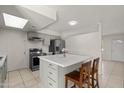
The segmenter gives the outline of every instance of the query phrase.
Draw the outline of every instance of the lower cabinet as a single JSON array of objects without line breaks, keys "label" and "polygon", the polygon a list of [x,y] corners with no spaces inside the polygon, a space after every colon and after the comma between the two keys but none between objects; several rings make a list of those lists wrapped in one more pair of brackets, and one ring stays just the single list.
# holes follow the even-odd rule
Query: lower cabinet
[{"label": "lower cabinet", "polygon": [[0,87],[2,87],[3,81],[3,76],[2,78],[3,75],[2,70],[2,66],[0,69]]},{"label": "lower cabinet", "polygon": [[4,87],[4,83],[6,79],[7,71],[7,59],[5,59],[5,61],[2,67],[0,67],[0,88]]},{"label": "lower cabinet", "polygon": [[40,72],[41,86],[47,88],[55,88],[59,87],[58,84],[58,66],[50,63],[46,61],[41,60],[41,62],[39,62],[43,65],[40,65]]},{"label": "lower cabinet", "polygon": [[[41,83],[41,87],[50,88],[64,88],[65,86],[65,78],[64,80],[65,74],[66,74],[73,71],[74,70],[79,68],[80,66],[80,64],[73,65],[66,67],[61,67],[57,65],[51,63],[47,61],[41,60],[40,61],[40,65],[41,63],[40,68],[40,75]],[[70,86],[72,86],[71,82],[69,85]]]},{"label": "lower cabinet", "polygon": [[50,63],[48,63],[48,69],[47,73],[48,83],[48,87],[53,88],[59,87],[58,86],[58,66]]}]

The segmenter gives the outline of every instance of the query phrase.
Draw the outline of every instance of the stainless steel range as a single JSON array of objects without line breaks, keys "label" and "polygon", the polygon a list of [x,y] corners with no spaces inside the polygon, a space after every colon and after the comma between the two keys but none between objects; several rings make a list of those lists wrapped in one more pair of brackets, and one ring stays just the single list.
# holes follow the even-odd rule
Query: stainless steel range
[{"label": "stainless steel range", "polygon": [[40,60],[38,56],[43,56],[47,54],[45,53],[44,52],[43,54],[42,49],[35,48],[31,48],[30,50],[29,48],[29,59],[30,57],[29,62],[29,68],[33,71],[39,70]]}]

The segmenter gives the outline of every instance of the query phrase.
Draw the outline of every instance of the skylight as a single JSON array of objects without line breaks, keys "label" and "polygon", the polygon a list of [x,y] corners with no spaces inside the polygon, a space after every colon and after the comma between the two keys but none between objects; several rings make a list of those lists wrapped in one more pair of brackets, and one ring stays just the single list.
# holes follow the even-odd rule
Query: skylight
[{"label": "skylight", "polygon": [[25,19],[15,16],[9,14],[3,13],[4,20],[5,22],[5,26],[13,27],[23,29],[26,24],[28,21],[29,20]]}]

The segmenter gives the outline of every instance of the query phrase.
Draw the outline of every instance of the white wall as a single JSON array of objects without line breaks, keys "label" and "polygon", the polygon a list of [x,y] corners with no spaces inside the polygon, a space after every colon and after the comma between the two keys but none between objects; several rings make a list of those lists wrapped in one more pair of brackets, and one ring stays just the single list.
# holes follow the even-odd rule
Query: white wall
[{"label": "white wall", "polygon": [[87,27],[82,27],[75,29],[67,31],[61,32],[61,34],[59,34],[63,37],[61,38],[67,38],[71,36],[73,36],[81,34],[85,34],[95,32],[97,31],[98,25],[94,24],[96,25],[91,25]]},{"label": "white wall", "polygon": [[[42,48],[43,50],[43,52],[48,52],[48,45],[44,45],[42,42],[32,42],[27,40],[27,33],[22,31],[6,30],[1,30],[0,33],[0,53],[3,54],[7,54],[8,56],[8,71],[11,71],[17,69],[28,67],[29,63],[29,48]],[[26,52],[26,55],[24,55],[24,52]]]},{"label": "white wall", "polygon": [[[17,31],[5,30],[7,31],[3,30],[1,31],[0,32],[0,52],[5,53],[3,54],[7,54],[8,58],[7,59],[8,70],[11,71],[9,70],[14,70],[18,68],[18,69],[24,67],[28,66],[26,65],[28,64],[24,62],[24,57],[23,57],[25,49],[25,44],[26,34],[25,32]],[[17,61],[18,60],[20,61]]]},{"label": "white wall", "polygon": [[37,32],[42,33],[50,35],[60,36],[60,33],[59,32],[47,29],[45,29]]},{"label": "white wall", "polygon": [[73,53],[78,54],[87,55],[93,57],[100,57],[101,47],[101,38],[99,32],[92,32],[94,33],[82,34],[76,35],[66,39],[66,48]]},{"label": "white wall", "polygon": [[103,40],[102,43],[104,44],[102,44],[104,51],[102,52],[102,56],[103,60],[113,60],[111,59],[112,57],[112,45],[111,47],[112,43],[112,40],[118,39],[117,40],[123,39],[124,41],[124,34],[116,34],[114,35],[109,35],[103,36]]}]

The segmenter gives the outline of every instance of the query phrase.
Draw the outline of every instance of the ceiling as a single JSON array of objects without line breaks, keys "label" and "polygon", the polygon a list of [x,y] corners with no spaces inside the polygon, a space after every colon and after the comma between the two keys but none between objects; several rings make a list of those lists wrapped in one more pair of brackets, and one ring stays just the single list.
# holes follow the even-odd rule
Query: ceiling
[{"label": "ceiling", "polygon": [[[52,21],[56,21],[54,20],[52,20],[52,19],[45,16],[29,9],[25,8],[21,6],[9,5],[0,5],[0,28],[3,29],[7,29],[12,30],[12,29],[16,30],[29,31],[38,31],[50,24],[54,22]],[[2,13],[6,13],[12,15],[26,19],[28,19],[28,22],[24,28],[24,29],[13,28],[11,27],[6,27],[4,22],[3,15]]]},{"label": "ceiling", "polygon": [[[83,33],[84,32],[88,30],[82,30],[88,28],[89,29],[90,27],[97,26],[97,23],[101,22],[102,23],[103,33],[104,35],[118,33],[124,33],[124,6],[112,5],[81,5],[57,5],[59,6],[55,5],[57,6],[48,6],[50,7],[57,11],[58,15],[58,19],[55,24],[54,24],[49,27],[49,29],[57,31],[66,33],[75,31],[79,31],[81,28]],[[68,21],[71,21],[69,20],[74,20],[78,21],[78,24],[74,26],[72,26],[68,25]]]},{"label": "ceiling", "polygon": [[[48,28],[47,29],[61,33],[67,33],[76,32],[85,33],[94,31],[97,29],[97,25],[100,21],[102,23],[103,33],[104,35],[120,33],[124,33],[124,6],[112,5],[74,5],[48,5],[46,6],[56,11],[57,9],[57,19],[55,23],[51,25],[50,26],[49,23],[53,23],[53,20],[47,18],[38,13],[35,12],[19,6],[6,5],[2,6],[1,4],[0,9],[0,28],[7,29],[13,29],[15,28],[5,27],[3,18],[2,13],[4,12],[20,17],[28,19],[29,21],[28,23],[23,30],[25,31],[29,31],[33,29],[34,31],[38,31],[40,30],[47,25],[49,25]],[[78,24],[74,26],[72,26],[68,25],[68,22],[72,20],[74,20],[78,21]]]}]

